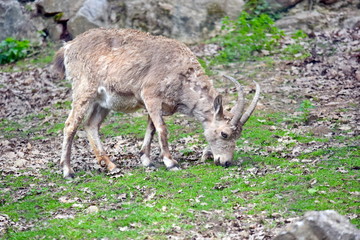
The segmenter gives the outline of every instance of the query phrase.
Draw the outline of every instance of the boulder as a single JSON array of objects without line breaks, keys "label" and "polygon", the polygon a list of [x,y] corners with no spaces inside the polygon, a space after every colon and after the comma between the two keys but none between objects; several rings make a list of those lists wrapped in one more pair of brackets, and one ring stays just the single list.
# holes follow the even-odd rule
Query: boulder
[{"label": "boulder", "polygon": [[109,1],[111,10],[110,15],[111,24],[119,28],[134,28],[149,32],[156,35],[163,35],[189,43],[197,42],[206,38],[216,31],[220,19],[225,16],[229,16],[235,18],[239,15],[243,8],[244,0],[231,0],[227,1],[217,0],[196,0],[198,1],[186,0],[182,1],[170,0],[159,1],[153,0],[146,1],[138,0],[113,1]]},{"label": "boulder", "polygon": [[358,11],[357,13],[351,14],[350,14],[346,17],[348,18],[344,20],[342,26],[345,28],[355,29],[356,28],[360,28],[360,16],[358,15]]},{"label": "boulder", "polygon": [[90,214],[98,213],[99,212],[99,208],[96,206],[89,206],[85,211],[85,213]]},{"label": "boulder", "polygon": [[275,11],[280,11],[285,10],[289,8],[293,7],[299,3],[303,1],[304,0],[267,0],[265,1],[269,4],[269,8]]},{"label": "boulder", "polygon": [[0,3],[0,41],[8,37],[11,37],[20,39],[24,38],[29,39],[37,39],[39,36],[35,27],[30,20],[30,15],[25,11],[17,0],[2,0]]},{"label": "boulder", "polygon": [[64,19],[68,19],[76,15],[76,14],[83,5],[85,1],[86,0],[65,0],[61,1],[57,0],[36,0],[35,2],[38,6],[42,6],[45,12],[49,13],[56,12],[61,12],[63,13],[63,17]]},{"label": "boulder", "polygon": [[337,2],[339,2],[339,0],[320,0],[320,3],[327,4],[333,4]]},{"label": "boulder", "polygon": [[303,218],[299,221],[292,224],[273,239],[275,240],[340,240],[360,240],[360,230],[353,225],[343,216],[339,214],[333,210],[327,210],[325,211],[317,211],[307,212]]},{"label": "boulder", "polygon": [[[69,31],[70,35],[75,36],[91,28],[98,27],[133,28],[149,32],[155,35],[163,35],[189,43],[197,42],[207,38],[216,32],[219,27],[220,19],[225,16],[229,16],[235,18],[239,15],[243,8],[244,0],[230,0],[226,1],[218,0],[185,0],[180,2],[175,0],[162,0],[164,1],[150,0],[146,1],[140,0],[126,0],[122,1],[114,0],[65,0],[61,1],[49,0],[37,0],[35,3],[37,7],[42,9],[42,15],[49,15],[49,13],[54,13],[61,12],[62,16],[61,20],[68,20],[65,31]],[[50,35],[54,32],[56,36],[49,36],[56,39],[61,34],[57,33],[51,24],[47,23],[48,31]]]},{"label": "boulder", "polygon": [[101,27],[108,27],[108,20],[109,6],[107,0],[85,0],[74,16],[72,16],[67,24],[68,29],[71,35],[74,36],[78,35],[92,28]]},{"label": "boulder", "polygon": [[312,32],[313,31],[318,29],[316,28],[322,28],[327,27],[328,21],[325,16],[321,13],[315,10],[311,11],[301,11],[292,15],[289,15],[282,18],[277,21],[276,21],[275,25],[280,28],[286,31],[292,32],[300,29],[308,33]]}]

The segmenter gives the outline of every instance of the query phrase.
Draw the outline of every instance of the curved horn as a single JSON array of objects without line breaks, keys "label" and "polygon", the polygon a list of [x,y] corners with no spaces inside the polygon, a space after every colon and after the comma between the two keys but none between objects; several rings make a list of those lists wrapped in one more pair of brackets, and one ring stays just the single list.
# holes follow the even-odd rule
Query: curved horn
[{"label": "curved horn", "polygon": [[232,77],[225,75],[223,76],[235,84],[238,94],[238,99],[235,105],[231,110],[231,114],[232,112],[234,115],[230,123],[234,126],[238,126],[237,125],[241,117],[244,110],[244,106],[245,101],[244,100],[244,96],[243,92],[242,87],[238,81]]},{"label": "curved horn", "polygon": [[242,116],[239,123],[241,126],[244,125],[251,115],[255,109],[258,101],[259,100],[260,92],[260,85],[256,82],[254,80],[254,82],[256,85],[256,90],[255,95],[250,105],[246,111]]}]

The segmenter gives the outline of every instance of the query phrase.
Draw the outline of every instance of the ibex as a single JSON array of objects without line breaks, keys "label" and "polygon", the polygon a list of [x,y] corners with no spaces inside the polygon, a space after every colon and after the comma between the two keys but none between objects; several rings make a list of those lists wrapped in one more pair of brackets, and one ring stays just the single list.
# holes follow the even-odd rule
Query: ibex
[{"label": "ibex", "polygon": [[163,117],[178,112],[192,116],[201,122],[204,129],[204,135],[209,144],[203,153],[203,159],[213,155],[215,164],[227,167],[231,164],[235,148],[235,141],[240,135],[243,126],[254,110],[259,99],[260,87],[256,82],[256,93],[248,108],[244,113],[244,98],[241,86],[235,79],[227,77],[236,84],[238,92],[238,100],[230,113],[222,108],[222,96],[218,94],[208,77],[204,72],[195,55],[183,44],[174,40],[159,36],[154,36],[140,31],[127,29],[92,29],[80,35],[61,48],[56,54],[54,66],[61,74],[65,74],[67,79],[72,80],[72,108],[65,124],[61,159],[60,163],[63,169],[64,178],[74,178],[74,172],[70,164],[71,147],[76,130],[85,117],[84,127],[90,144],[100,165],[111,171],[117,168],[105,152],[99,137],[99,127],[110,110],[128,113],[133,112],[141,108],[145,108],[148,115],[148,121],[144,141],[140,150],[140,156],[142,163],[145,167],[154,167],[153,163],[150,157],[150,146],[155,132],[158,133],[162,159],[168,170],[178,170],[179,166],[177,161],[173,159],[170,153],[167,137],[167,130]]}]

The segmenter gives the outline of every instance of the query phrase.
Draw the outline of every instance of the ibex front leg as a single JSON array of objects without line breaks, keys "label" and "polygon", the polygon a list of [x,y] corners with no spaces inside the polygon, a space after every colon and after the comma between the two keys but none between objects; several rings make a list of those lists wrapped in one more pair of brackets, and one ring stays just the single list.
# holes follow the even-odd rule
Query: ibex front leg
[{"label": "ibex front leg", "polygon": [[204,162],[209,159],[213,158],[213,154],[209,145],[207,145],[205,149],[204,149],[202,154],[201,161]]},{"label": "ibex front leg", "polygon": [[159,138],[159,142],[161,150],[161,155],[163,159],[163,161],[168,170],[180,170],[179,165],[177,161],[173,159],[170,153],[169,148],[167,136],[167,129],[164,121],[162,115],[162,103],[157,101],[146,102],[146,107],[148,111],[150,117],[158,134]]},{"label": "ibex front leg", "polygon": [[148,122],[146,132],[144,139],[144,141],[142,147],[140,151],[140,155],[142,163],[144,167],[154,167],[154,165],[150,158],[150,149],[152,140],[155,133],[155,127],[149,115],[148,118]]},{"label": "ibex front leg", "polygon": [[97,159],[100,166],[105,167],[110,171],[115,170],[116,166],[110,159],[106,153],[101,143],[101,141],[99,135],[99,129],[101,124],[109,112],[110,111],[104,108],[103,108],[97,104],[95,104],[92,108],[89,117],[86,122],[85,124],[85,128],[88,137],[89,143]]}]

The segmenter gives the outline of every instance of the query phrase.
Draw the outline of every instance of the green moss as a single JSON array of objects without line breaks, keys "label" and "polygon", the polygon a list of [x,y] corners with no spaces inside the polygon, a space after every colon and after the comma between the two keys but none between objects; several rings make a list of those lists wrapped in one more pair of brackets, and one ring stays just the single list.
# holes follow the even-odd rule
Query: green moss
[{"label": "green moss", "polygon": [[207,13],[208,13],[207,15],[214,17],[220,18],[225,16],[225,12],[220,5],[216,3],[211,3],[213,4],[209,4],[209,6],[207,8]]}]

